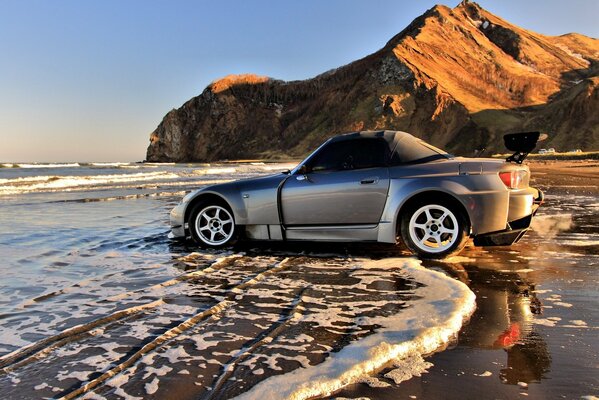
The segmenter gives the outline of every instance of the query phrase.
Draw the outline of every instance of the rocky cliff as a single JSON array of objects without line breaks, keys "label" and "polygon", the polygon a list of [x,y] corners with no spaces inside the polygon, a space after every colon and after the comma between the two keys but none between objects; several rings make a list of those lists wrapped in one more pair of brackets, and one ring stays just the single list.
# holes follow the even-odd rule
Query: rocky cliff
[{"label": "rocky cliff", "polygon": [[565,150],[572,148],[599,149],[599,40],[576,34],[546,36],[517,27],[485,10],[475,3],[463,2],[456,7],[436,6],[415,20],[377,52],[357,61],[307,80],[287,82],[254,75],[231,75],[210,84],[201,94],[169,112],[151,136],[147,154],[147,161],[210,161],[226,159],[300,157],[333,134],[368,129],[389,129],[404,130],[457,154],[468,155],[485,147],[487,154],[503,150],[502,133],[523,130],[539,130],[549,133],[550,138],[546,145]]}]

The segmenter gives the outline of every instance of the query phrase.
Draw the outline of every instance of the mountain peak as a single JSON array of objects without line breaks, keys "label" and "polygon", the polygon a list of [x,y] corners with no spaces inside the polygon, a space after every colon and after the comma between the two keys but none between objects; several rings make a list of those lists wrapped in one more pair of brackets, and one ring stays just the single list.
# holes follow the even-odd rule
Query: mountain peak
[{"label": "mountain peak", "polygon": [[532,32],[516,26],[485,10],[476,3],[463,1],[453,9],[440,5],[435,6],[413,21],[411,25],[392,39],[387,45],[399,60],[410,67],[413,72],[428,88],[437,87],[442,91],[448,93],[472,112],[488,108],[501,109],[543,104],[562,87],[568,87],[574,79],[565,79],[564,71],[571,71],[581,79],[592,75],[597,72],[590,69],[598,45],[596,40],[584,40],[574,36],[569,36],[561,40]]},{"label": "mountain peak", "polygon": [[501,135],[507,131],[542,130],[553,134],[547,145],[560,146],[572,139],[586,148],[599,146],[599,123],[595,111],[599,105],[599,89],[597,83],[599,72],[599,40],[576,34],[555,37],[539,34],[514,25],[487,11],[474,2],[463,1],[453,8],[436,5],[417,18],[378,51],[359,60],[304,81],[284,82],[255,74],[228,75],[211,83],[204,92],[168,114],[152,134],[147,159],[153,161],[212,161],[222,159],[302,156],[332,134],[358,130],[383,129],[405,130],[452,152],[466,155],[475,149],[502,150]]},{"label": "mountain peak", "polygon": [[461,0],[459,4],[452,9],[456,10],[463,9],[469,9],[467,8],[474,9],[482,9],[482,7],[477,3],[472,1],[466,0]]}]

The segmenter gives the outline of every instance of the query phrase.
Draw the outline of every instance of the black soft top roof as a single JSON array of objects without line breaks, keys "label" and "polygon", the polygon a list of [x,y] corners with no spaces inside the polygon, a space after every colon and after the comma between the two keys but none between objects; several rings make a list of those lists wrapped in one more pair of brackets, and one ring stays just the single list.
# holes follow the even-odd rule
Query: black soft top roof
[{"label": "black soft top roof", "polygon": [[389,143],[390,147],[399,141],[404,135],[413,136],[408,133],[401,131],[383,130],[378,131],[360,131],[343,134],[333,137],[330,141],[339,141],[356,139],[363,138],[383,138]]},{"label": "black soft top roof", "polygon": [[[339,135],[332,138],[329,140],[332,142],[365,138],[382,138],[387,141],[388,144],[391,151],[394,151],[397,145],[401,143],[402,146],[406,146],[419,147],[423,146],[438,154],[447,155],[449,154],[443,150],[433,146],[423,140],[403,131],[385,130],[381,130],[379,131],[361,131],[348,133]],[[405,152],[408,149],[404,149]]]}]

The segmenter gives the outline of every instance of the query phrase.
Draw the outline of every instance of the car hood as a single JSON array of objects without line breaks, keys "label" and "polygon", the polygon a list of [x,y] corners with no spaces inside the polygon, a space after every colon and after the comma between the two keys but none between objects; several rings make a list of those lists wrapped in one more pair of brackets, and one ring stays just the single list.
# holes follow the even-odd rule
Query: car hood
[{"label": "car hood", "polygon": [[197,191],[198,193],[207,191],[214,192],[219,192],[223,190],[229,191],[229,190],[233,189],[241,191],[251,189],[272,187],[277,188],[281,181],[282,181],[290,175],[283,173],[273,174],[259,177],[242,179],[234,181],[207,186]]}]

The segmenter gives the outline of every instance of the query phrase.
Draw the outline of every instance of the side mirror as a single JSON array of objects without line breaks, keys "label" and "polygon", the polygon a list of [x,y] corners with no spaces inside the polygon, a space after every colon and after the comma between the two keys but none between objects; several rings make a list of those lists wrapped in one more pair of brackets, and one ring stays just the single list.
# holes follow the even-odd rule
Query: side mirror
[{"label": "side mirror", "polygon": [[310,171],[310,170],[305,164],[301,166],[297,172],[296,177],[297,180],[301,181],[305,180],[310,181],[307,175]]}]

